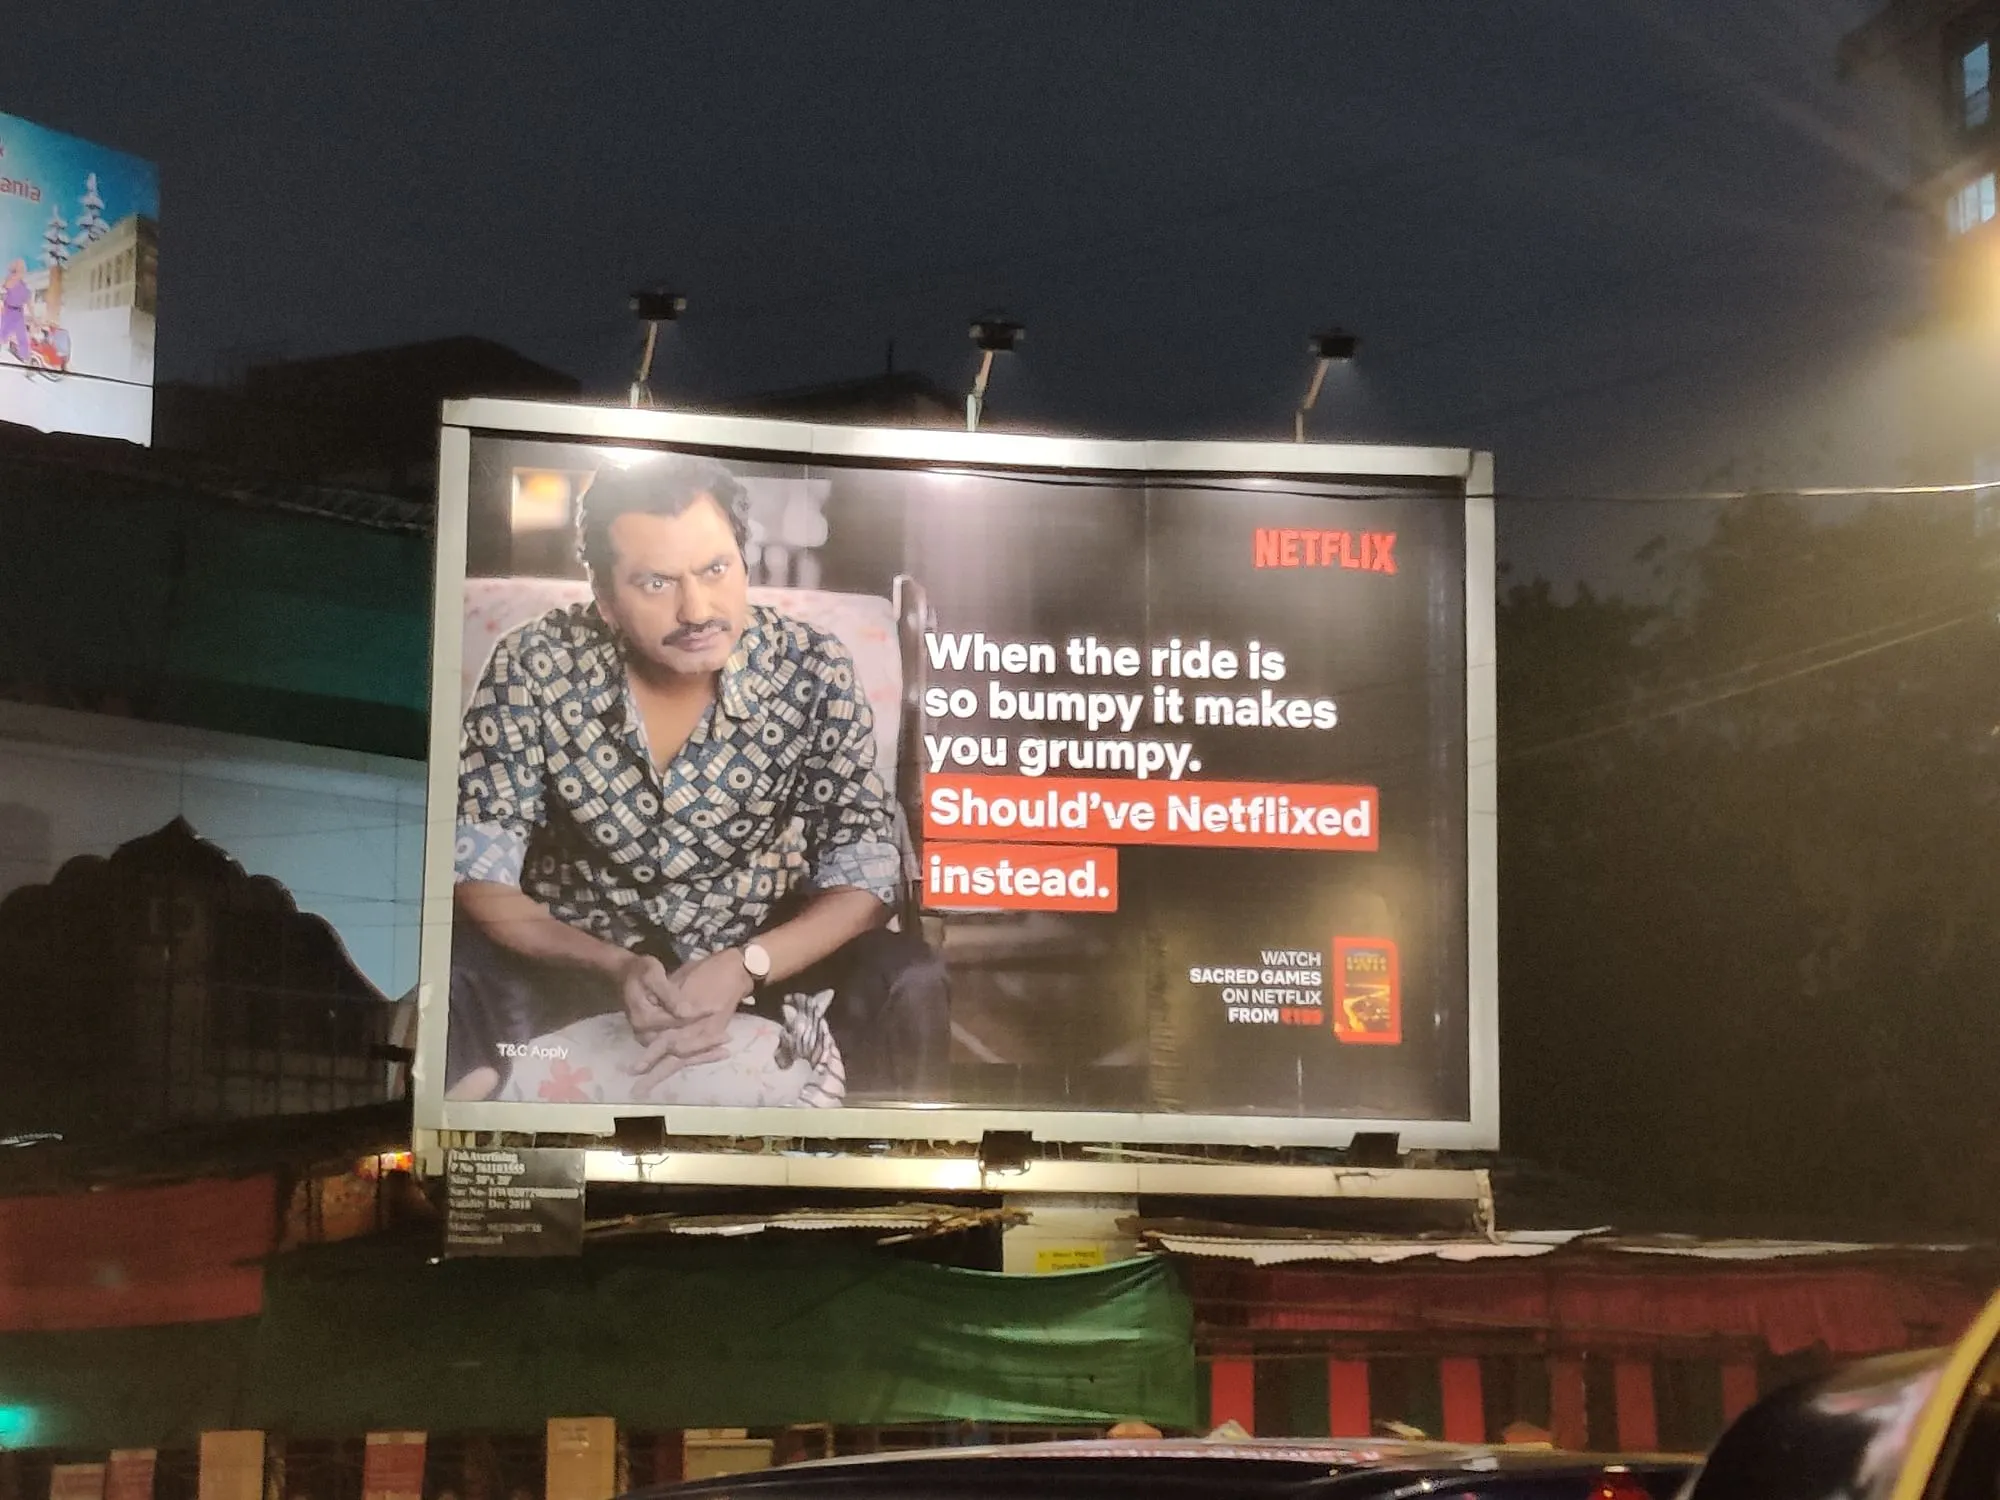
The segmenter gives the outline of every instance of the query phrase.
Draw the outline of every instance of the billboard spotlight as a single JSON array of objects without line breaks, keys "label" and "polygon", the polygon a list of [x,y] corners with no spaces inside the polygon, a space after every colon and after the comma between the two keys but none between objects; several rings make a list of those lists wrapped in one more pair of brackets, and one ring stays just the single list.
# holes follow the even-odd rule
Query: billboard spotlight
[{"label": "billboard spotlight", "polygon": [[1358,351],[1358,339],[1354,335],[1337,330],[1316,335],[1309,341],[1309,352],[1314,353],[1317,359],[1324,362],[1332,362],[1352,360]]},{"label": "billboard spotlight", "polygon": [[975,319],[970,327],[969,334],[976,347],[983,353],[972,392],[967,397],[967,430],[976,432],[995,355],[999,353],[1012,353],[1026,334],[1022,324],[1001,316],[989,315]]},{"label": "billboard spotlight", "polygon": [[1034,1138],[1031,1132],[1019,1130],[987,1130],[982,1135],[978,1151],[978,1159],[982,1175],[1021,1175],[1028,1170],[1033,1150]]},{"label": "billboard spotlight", "polygon": [[665,1121],[662,1115],[614,1116],[613,1125],[614,1144],[623,1156],[640,1156],[664,1153],[666,1140]]},{"label": "billboard spotlight", "polygon": [[1358,348],[1358,337],[1344,331],[1336,329],[1315,335],[1309,340],[1308,351],[1315,356],[1314,370],[1306,396],[1295,413],[1294,442],[1304,442],[1305,416],[1315,405],[1322,388],[1328,366],[1336,362],[1348,362],[1355,358]]},{"label": "billboard spotlight", "polygon": [[986,317],[974,321],[970,328],[970,336],[978,349],[988,353],[1013,352],[1017,344],[1024,338],[1025,330],[1022,324],[1001,317]]},{"label": "billboard spotlight", "polygon": [[646,327],[645,340],[637,376],[629,391],[629,404],[635,408],[651,405],[651,393],[648,385],[660,324],[675,321],[686,308],[686,296],[670,291],[650,289],[631,293],[630,304],[632,312]]},{"label": "billboard spotlight", "polygon": [[1399,1163],[1401,1156],[1399,1135],[1394,1132],[1357,1132],[1352,1138],[1349,1148],[1349,1163],[1354,1166],[1376,1168],[1393,1168]]}]

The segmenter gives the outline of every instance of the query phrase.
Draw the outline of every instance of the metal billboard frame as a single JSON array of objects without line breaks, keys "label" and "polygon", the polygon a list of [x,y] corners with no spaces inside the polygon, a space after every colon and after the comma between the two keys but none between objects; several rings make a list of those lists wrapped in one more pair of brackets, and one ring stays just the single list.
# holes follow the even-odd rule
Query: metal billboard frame
[{"label": "metal billboard frame", "polygon": [[[1395,1132],[1404,1150],[1490,1150],[1498,1146],[1496,698],[1493,473],[1491,454],[1462,449],[1343,444],[1117,441],[941,430],[841,427],[697,413],[488,398],[445,402],[440,442],[425,850],[419,961],[419,1035],[413,1071],[414,1123],[419,1132],[499,1132],[610,1137],[617,1117],[663,1116],[668,1136],[970,1141],[989,1130],[1028,1130],[1041,1142],[1342,1148],[1359,1132]],[[910,1105],[837,1110],[550,1103],[530,1105],[531,1127],[519,1103],[443,1100],[460,721],[459,680],[472,438],[475,434],[519,439],[739,450],[800,461],[874,460],[978,468],[1229,475],[1259,479],[1407,479],[1448,481],[1463,488],[1465,533],[1468,1117],[1462,1120],[1184,1115]]]}]

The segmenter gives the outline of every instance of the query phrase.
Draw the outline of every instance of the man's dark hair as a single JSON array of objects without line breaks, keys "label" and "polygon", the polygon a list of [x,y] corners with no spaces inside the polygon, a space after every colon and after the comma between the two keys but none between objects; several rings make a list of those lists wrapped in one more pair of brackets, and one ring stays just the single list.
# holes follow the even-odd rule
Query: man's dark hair
[{"label": "man's dark hair", "polygon": [[709,496],[727,518],[739,549],[745,547],[750,536],[748,490],[728,469],[713,460],[689,456],[668,456],[654,462],[641,462],[629,468],[610,466],[600,469],[580,500],[577,518],[578,555],[595,579],[603,576],[614,566],[615,554],[610,537],[611,524],[621,515],[648,514],[672,517],[681,515],[700,498]]}]

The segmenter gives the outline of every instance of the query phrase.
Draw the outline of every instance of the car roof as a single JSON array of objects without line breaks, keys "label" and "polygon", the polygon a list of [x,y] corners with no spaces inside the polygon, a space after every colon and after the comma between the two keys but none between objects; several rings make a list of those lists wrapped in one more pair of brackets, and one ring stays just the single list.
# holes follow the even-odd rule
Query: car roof
[{"label": "car roof", "polygon": [[924,1489],[936,1484],[959,1490],[1005,1488],[1030,1477],[1038,1484],[1055,1477],[1096,1490],[1198,1488],[1225,1480],[1233,1486],[1286,1487],[1338,1480],[1338,1476],[1389,1471],[1414,1477],[1508,1473],[1597,1472],[1621,1467],[1691,1469],[1693,1458],[1570,1453],[1541,1446],[1472,1445],[1385,1439],[1162,1439],[1109,1439],[933,1449],[817,1460],[744,1474],[690,1482],[645,1493],[677,1496],[776,1495],[782,1491],[828,1493],[865,1487],[871,1491]]},{"label": "car roof", "polygon": [[861,1455],[815,1461],[800,1468],[818,1468],[856,1464],[889,1464],[934,1461],[955,1462],[1065,1460],[1111,1461],[1128,1460],[1189,1460],[1264,1463],[1294,1463],[1329,1467],[1347,1464],[1374,1464],[1411,1458],[1433,1461],[1496,1451],[1486,1446],[1397,1439],[1245,1438],[1233,1439],[1187,1438],[1109,1438],[925,1449],[891,1454]]},{"label": "car roof", "polygon": [[1817,1500],[1826,1494],[1845,1493],[1866,1500],[1887,1500],[1909,1463],[1911,1446],[1926,1410],[1942,1400],[1947,1410],[1956,1393],[1944,1382],[1951,1350],[1922,1350],[1853,1363],[1825,1376],[1793,1384],[1765,1397],[1735,1422],[1715,1444],[1689,1492],[1690,1500]]}]

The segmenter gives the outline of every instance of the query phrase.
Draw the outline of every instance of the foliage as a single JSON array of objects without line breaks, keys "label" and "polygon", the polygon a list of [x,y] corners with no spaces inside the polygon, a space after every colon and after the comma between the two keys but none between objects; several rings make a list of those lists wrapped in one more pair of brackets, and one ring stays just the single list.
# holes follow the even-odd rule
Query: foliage
[{"label": "foliage", "polygon": [[1662,1212],[1718,1210],[1750,1229],[1793,1218],[1873,1226],[1882,1234],[2000,1225],[2000,1205],[1986,1191],[2000,1165],[2000,1031],[1999,816],[1993,772],[2000,763],[2000,644],[1992,550],[1962,504],[1881,504],[1829,519],[1787,503],[1755,500],[1733,507],[1669,575],[1663,603],[1645,606],[1583,594],[1563,602],[1541,583],[1512,589],[1500,607],[1503,1129],[1509,1151],[1593,1176]]}]

